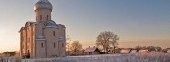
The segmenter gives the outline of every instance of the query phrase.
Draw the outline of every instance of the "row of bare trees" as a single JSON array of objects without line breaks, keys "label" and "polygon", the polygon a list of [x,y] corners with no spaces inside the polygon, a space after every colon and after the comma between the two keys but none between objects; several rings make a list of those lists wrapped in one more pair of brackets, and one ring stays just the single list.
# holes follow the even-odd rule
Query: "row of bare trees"
[{"label": "row of bare trees", "polygon": [[[110,31],[103,31],[105,32],[101,32],[97,37],[96,42],[97,47],[102,49],[102,51],[103,49],[105,53],[107,53],[109,48],[112,47],[114,48],[114,53],[115,51],[116,46],[117,48],[118,42],[117,42],[119,39],[118,35],[117,35]],[[69,56],[70,54],[73,55],[77,55],[82,49],[82,44],[78,41],[74,41],[71,43],[67,42],[67,47],[66,45],[67,49],[68,52],[67,52]],[[69,37],[69,35],[67,39],[68,41],[72,41],[71,40]]]},{"label": "row of bare trees", "polygon": [[[102,32],[97,36],[96,41],[96,45],[99,49],[104,50],[101,52],[108,53],[110,48],[111,48],[115,51],[112,52],[116,53],[116,48],[119,48],[117,47],[119,38],[118,35],[110,31],[106,31]],[[82,51],[82,44],[78,41],[74,41],[70,44],[71,43],[67,43],[68,53],[68,54],[71,53],[71,54],[78,55],[76,54]],[[135,49],[139,51],[139,50],[146,49],[149,51],[155,51],[162,52],[166,52],[169,50],[167,49],[162,49],[161,47],[147,46],[142,46],[144,47],[140,46],[137,46]]]},{"label": "row of bare trees", "polygon": [[149,52],[154,51],[159,52],[163,52],[167,53],[167,52],[169,49],[168,48],[164,49],[160,47],[156,46],[136,46],[135,48],[137,51],[142,50],[148,50]]}]

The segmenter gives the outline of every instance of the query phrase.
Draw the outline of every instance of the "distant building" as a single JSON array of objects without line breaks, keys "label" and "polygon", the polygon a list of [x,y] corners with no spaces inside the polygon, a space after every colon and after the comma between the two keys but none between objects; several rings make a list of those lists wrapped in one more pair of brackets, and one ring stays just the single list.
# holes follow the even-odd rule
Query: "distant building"
[{"label": "distant building", "polygon": [[115,49],[114,51],[114,47],[110,47],[108,50],[108,54],[111,54],[120,53],[121,48],[120,50],[120,48],[115,48]]},{"label": "distant building", "polygon": [[137,50],[131,50],[130,53],[137,53]]},{"label": "distant building", "polygon": [[35,4],[34,9],[36,16],[36,22],[26,22],[25,26],[21,28],[19,32],[20,32],[20,54],[22,58],[39,58],[56,57],[61,57],[66,56],[66,49],[65,44],[66,46],[65,37],[65,26],[61,24],[57,24],[52,20],[51,19],[51,13],[53,8],[51,3],[47,0],[40,0]]},{"label": "distant building", "polygon": [[168,51],[167,49],[167,53],[170,53],[170,48]]},{"label": "distant building", "polygon": [[111,54],[115,53],[114,52],[114,47],[113,49],[112,47],[108,49],[108,53]]},{"label": "distant building", "polygon": [[90,48],[86,48],[84,51],[86,55],[91,55],[96,54],[100,54],[100,50],[98,48],[94,47],[88,47]]},{"label": "distant building", "polygon": [[137,52],[142,53],[147,53],[150,52],[146,49],[143,49],[142,51],[142,49]]},{"label": "distant building", "polygon": [[129,52],[132,50],[129,49],[121,49],[120,53],[125,54],[131,53]]},{"label": "distant building", "polygon": [[16,54],[16,52],[3,52],[2,55],[4,57],[9,57],[17,55]]}]

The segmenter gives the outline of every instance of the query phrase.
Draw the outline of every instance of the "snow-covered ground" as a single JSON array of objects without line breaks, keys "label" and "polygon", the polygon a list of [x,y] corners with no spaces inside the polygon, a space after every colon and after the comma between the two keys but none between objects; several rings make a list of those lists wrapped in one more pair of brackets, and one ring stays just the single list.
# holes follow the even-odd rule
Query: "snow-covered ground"
[{"label": "snow-covered ground", "polygon": [[59,58],[51,58],[35,59],[23,59],[22,62],[170,62],[170,53],[164,53],[153,52],[149,53],[144,53],[128,54],[110,54],[96,55],[92,55],[76,56],[70,56]]}]

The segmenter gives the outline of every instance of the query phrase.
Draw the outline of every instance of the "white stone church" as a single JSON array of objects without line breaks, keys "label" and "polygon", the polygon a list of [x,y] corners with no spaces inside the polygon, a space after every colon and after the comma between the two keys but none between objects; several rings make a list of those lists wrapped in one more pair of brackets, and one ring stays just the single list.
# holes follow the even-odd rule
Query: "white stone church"
[{"label": "white stone church", "polygon": [[36,16],[36,22],[26,22],[25,26],[21,28],[19,32],[20,32],[20,56],[23,58],[44,58],[57,57],[61,57],[66,56],[66,49],[65,45],[66,45],[65,31],[66,27],[65,26],[61,24],[57,24],[52,20],[51,19],[51,14],[53,7],[51,3],[47,0],[40,0],[35,4],[34,9]]}]

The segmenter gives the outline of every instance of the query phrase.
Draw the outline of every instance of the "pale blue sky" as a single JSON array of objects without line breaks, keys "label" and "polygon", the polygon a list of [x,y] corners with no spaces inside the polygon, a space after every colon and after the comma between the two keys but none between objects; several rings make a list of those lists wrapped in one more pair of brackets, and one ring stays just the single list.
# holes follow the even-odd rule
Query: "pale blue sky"
[{"label": "pale blue sky", "polygon": [[[135,41],[169,41],[170,43],[170,0],[49,0],[53,5],[54,8],[52,13],[53,17],[52,19],[57,23],[60,24],[64,24],[67,28],[67,35],[69,35],[70,36],[72,40],[78,40],[85,45],[94,45],[95,41],[96,38],[99,33],[103,31],[111,31],[117,34],[120,38],[120,42]],[[0,36],[0,52],[4,51],[8,51],[19,50],[19,34],[18,32],[22,26],[24,26],[25,22],[28,21],[35,21],[33,6],[38,0],[1,0],[0,5]]]}]

